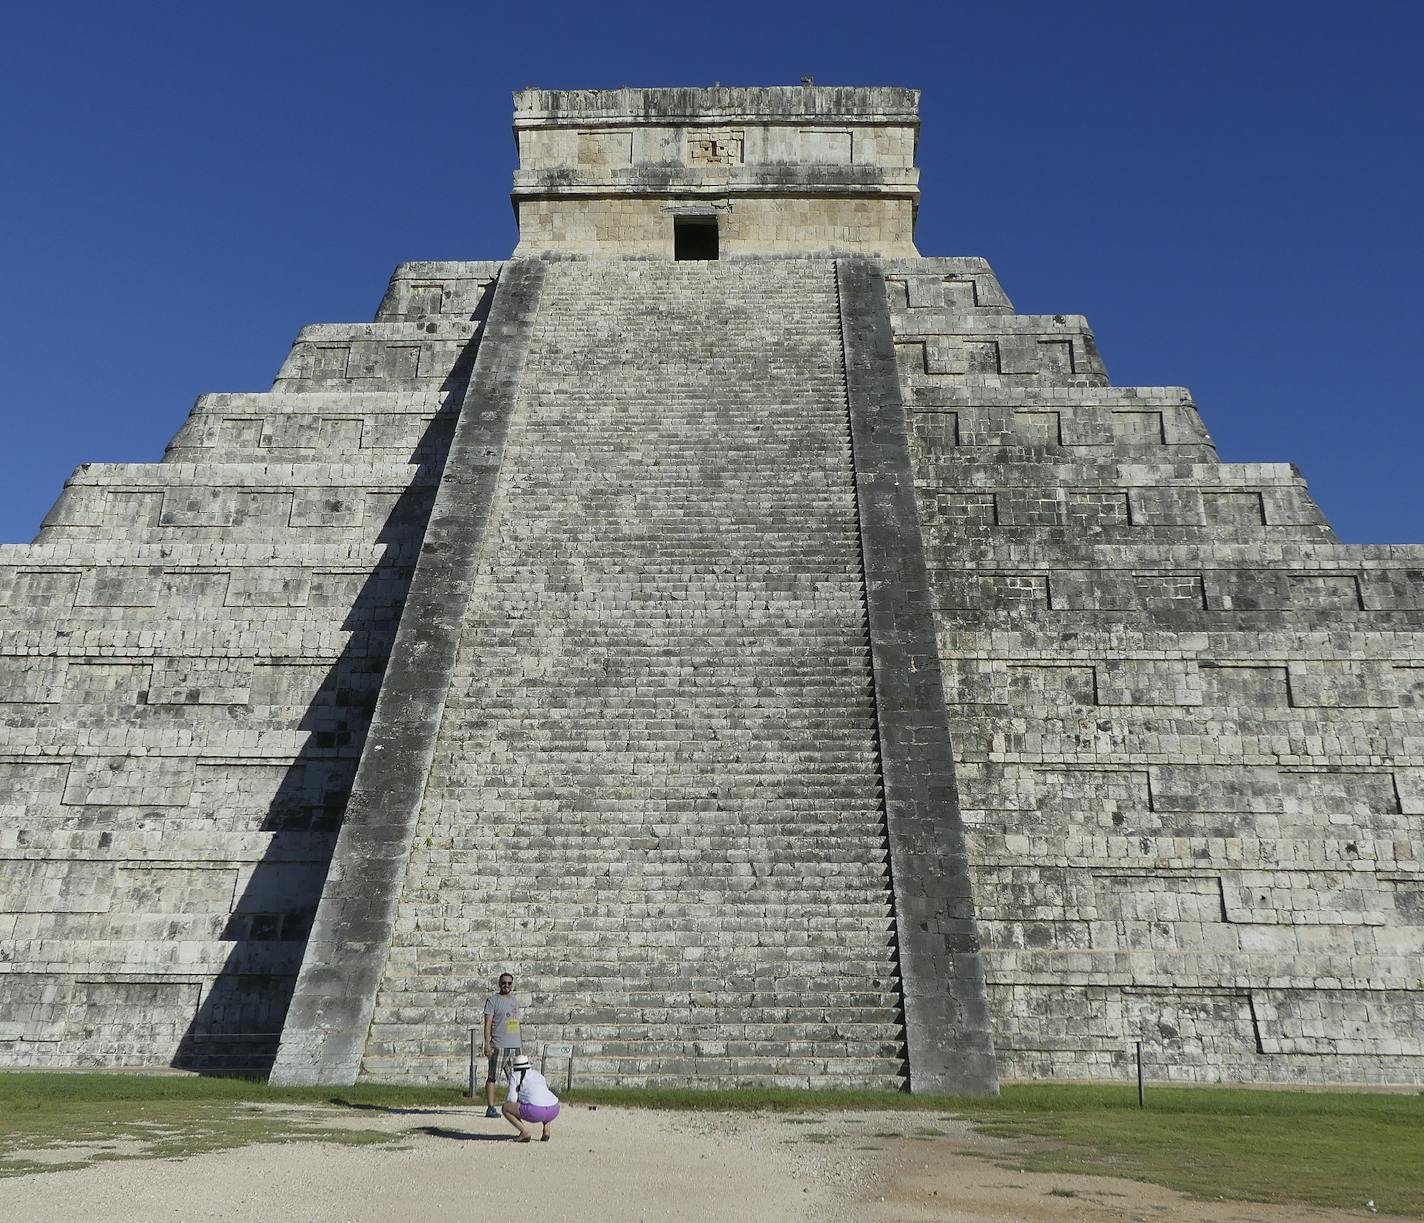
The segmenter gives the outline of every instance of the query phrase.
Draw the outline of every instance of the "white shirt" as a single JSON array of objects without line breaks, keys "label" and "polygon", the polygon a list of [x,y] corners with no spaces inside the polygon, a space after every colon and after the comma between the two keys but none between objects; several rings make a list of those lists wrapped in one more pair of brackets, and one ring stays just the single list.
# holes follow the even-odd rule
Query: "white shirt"
[{"label": "white shirt", "polygon": [[523,1072],[522,1084],[516,1089],[516,1081],[519,1077],[519,1072],[512,1073],[509,1078],[509,1090],[507,1101],[534,1106],[550,1106],[558,1104],[558,1100],[548,1087],[547,1081],[539,1071],[532,1068]]}]

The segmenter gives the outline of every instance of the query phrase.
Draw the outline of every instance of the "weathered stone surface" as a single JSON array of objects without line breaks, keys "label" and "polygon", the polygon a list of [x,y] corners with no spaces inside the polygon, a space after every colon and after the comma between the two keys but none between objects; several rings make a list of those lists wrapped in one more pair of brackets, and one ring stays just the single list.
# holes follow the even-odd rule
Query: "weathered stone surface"
[{"label": "weathered stone surface", "polygon": [[[1424,548],[1340,546],[1293,467],[1220,462],[1187,390],[1112,387],[1090,326],[1078,315],[1019,316],[984,260],[915,256],[914,91],[805,89],[527,92],[518,96],[520,259],[401,265],[373,322],[304,328],[270,393],[203,395],[160,465],[89,465],[75,472],[32,546],[0,546],[0,1065],[272,1065],[283,1081],[458,1079],[482,984],[512,965],[529,1005],[527,1043],[574,1042],[583,1077],[630,1082],[881,1084],[992,1091],[995,1076],[1120,1077],[1139,1038],[1153,1076],[1183,1080],[1424,1083]],[[673,263],[675,222],[715,223],[721,261]]]},{"label": "weathered stone surface", "polygon": [[[915,476],[922,512],[1001,1071],[1016,1077],[1099,1077],[1128,1073],[1133,1041],[1143,1039],[1150,1074],[1186,1081],[1421,1082],[1418,1034],[1424,924],[1415,905],[1424,825],[1406,797],[1422,745],[1413,677],[1420,674],[1424,549],[1341,547],[1292,467],[1219,463],[1185,391],[1110,388],[1083,320],[1014,318],[986,266],[957,259],[888,264],[887,287],[915,444]],[[1011,362],[1007,343],[1030,337],[1039,355]]]},{"label": "weathered stone surface", "polygon": [[[160,465],[87,465],[72,476],[34,545],[0,550],[0,1065],[266,1066],[271,1062],[423,534],[480,319],[461,265],[450,300],[463,312],[442,325],[461,338],[411,366],[362,377],[297,378],[268,394],[203,396]],[[425,354],[429,333],[410,321],[382,322],[385,339]]]},{"label": "weathered stone surface", "polygon": [[382,686],[321,901],[318,906],[272,1074],[274,1083],[350,1083],[356,1077],[396,922],[396,913],[454,671],[461,622],[492,515],[496,485],[545,271],[538,262],[514,261],[504,268],[488,323],[489,332],[464,400]]},{"label": "weathered stone surface", "polygon": [[675,221],[682,216],[716,220],[723,256],[861,251],[890,256],[914,256],[913,231],[919,195],[914,155],[918,129],[918,91],[904,89],[801,88],[628,89],[613,91],[526,90],[515,95],[515,130],[520,160],[512,193],[521,231],[517,254],[554,251],[596,258],[673,256]]},{"label": "weathered stone surface", "polygon": [[819,261],[551,264],[496,493],[497,519],[465,611],[461,645],[362,1070],[380,1078],[458,1078],[483,983],[508,966],[529,1009],[530,1039],[575,1042],[581,1073],[624,1082],[779,1083],[904,1082],[890,891],[834,266]]},{"label": "weathered stone surface", "polygon": [[881,268],[866,257],[839,260],[837,274],[881,756],[911,1088],[917,1091],[962,1094],[995,1093],[998,1083],[968,861],[958,804],[928,572],[916,499],[909,441]]}]

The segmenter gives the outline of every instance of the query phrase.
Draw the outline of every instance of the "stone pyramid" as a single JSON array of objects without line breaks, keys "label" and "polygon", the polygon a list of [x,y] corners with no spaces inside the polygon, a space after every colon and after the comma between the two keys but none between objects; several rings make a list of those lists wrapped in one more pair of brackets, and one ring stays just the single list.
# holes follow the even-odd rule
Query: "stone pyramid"
[{"label": "stone pyramid", "polygon": [[1424,1083],[1424,549],[1341,546],[1291,466],[1220,464],[1187,390],[1113,387],[1082,317],[1017,315],[985,261],[917,255],[916,91],[803,87],[523,92],[516,97],[518,247],[510,260],[401,265],[372,323],[304,328],[269,393],[203,395],[160,464],[82,466],[31,545],[0,547],[0,1066],[268,1067],[279,1082],[459,1081],[484,994],[507,967],[526,1006],[526,1048],[574,1044],[581,1082],[899,1086],[919,1091],[993,1092],[1000,1077],[1121,1078],[1140,1039],[1152,1077],[1192,1081]]}]

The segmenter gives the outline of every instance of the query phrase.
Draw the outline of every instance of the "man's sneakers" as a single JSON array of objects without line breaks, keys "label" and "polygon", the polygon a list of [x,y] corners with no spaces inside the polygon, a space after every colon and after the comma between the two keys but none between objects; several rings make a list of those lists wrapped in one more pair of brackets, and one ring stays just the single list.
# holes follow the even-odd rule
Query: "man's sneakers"
[{"label": "man's sneakers", "polygon": [[485,1112],[485,1118],[497,1118],[501,1115],[500,1110],[493,1106],[488,1106]]}]

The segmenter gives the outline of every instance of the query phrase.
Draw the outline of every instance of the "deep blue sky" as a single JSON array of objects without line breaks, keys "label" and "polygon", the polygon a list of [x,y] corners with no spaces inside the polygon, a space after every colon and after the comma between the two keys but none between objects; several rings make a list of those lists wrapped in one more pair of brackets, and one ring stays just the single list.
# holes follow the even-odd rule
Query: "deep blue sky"
[{"label": "deep blue sky", "polygon": [[601,4],[73,3],[13,0],[0,15],[0,241],[6,285],[0,302],[0,541],[27,541],[76,463],[156,460],[200,391],[265,389],[302,323],[369,319],[398,260],[500,258],[512,250],[510,92],[519,87],[728,84],[897,84],[923,89],[921,253],[989,257],[1019,310],[1085,313],[1093,324],[1115,383],[1190,385],[1225,460],[1296,461],[1346,541],[1424,542],[1424,491],[1415,473],[1424,440],[1416,375],[1424,285],[1421,226],[1424,6],[1414,3],[989,4]]}]

